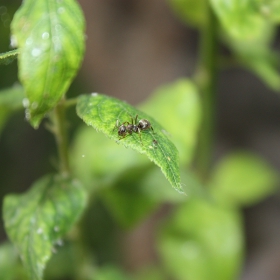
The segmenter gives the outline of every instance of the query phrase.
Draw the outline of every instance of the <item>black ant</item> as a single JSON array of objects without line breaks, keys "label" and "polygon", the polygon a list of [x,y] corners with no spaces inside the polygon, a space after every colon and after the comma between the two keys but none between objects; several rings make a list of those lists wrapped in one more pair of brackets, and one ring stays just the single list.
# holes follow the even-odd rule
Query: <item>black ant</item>
[{"label": "black ant", "polygon": [[118,135],[120,136],[119,141],[127,136],[127,134],[131,135],[134,132],[139,134],[142,143],[141,132],[143,130],[145,130],[152,129],[153,132],[153,128],[150,123],[149,121],[145,119],[141,119],[137,125],[138,114],[137,116],[133,119],[131,116],[131,123],[127,122],[125,122],[120,125],[118,119],[117,121],[114,130],[117,126],[118,130]]}]

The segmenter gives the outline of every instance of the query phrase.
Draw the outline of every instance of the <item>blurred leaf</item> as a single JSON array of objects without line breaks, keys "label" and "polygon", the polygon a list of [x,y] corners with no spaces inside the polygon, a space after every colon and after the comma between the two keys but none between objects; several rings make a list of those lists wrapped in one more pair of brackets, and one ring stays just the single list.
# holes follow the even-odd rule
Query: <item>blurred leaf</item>
[{"label": "blurred leaf", "polygon": [[206,4],[207,4],[206,0],[195,0],[197,1],[189,0],[168,0],[169,3],[171,7],[177,16],[185,23],[200,27],[201,26],[205,25],[206,21]]},{"label": "blurred leaf", "polygon": [[71,150],[71,156],[73,168],[76,176],[84,183],[86,187],[92,190],[95,190],[103,184],[110,184],[121,173],[128,168],[131,168],[135,166],[141,166],[146,165],[149,161],[142,155],[132,150],[119,145],[105,136],[104,134],[98,133],[90,127],[83,126],[76,133],[73,146]]},{"label": "blurred leaf", "polygon": [[12,244],[11,244],[7,242],[5,243],[0,245],[0,271],[1,279],[4,280],[15,280],[19,279],[23,280],[28,279],[26,274],[25,276],[21,263],[20,265],[17,251]]},{"label": "blurred leaf", "polygon": [[[95,93],[91,95],[83,95],[78,98],[77,111],[78,116],[83,119],[85,123],[104,133],[108,137],[113,139],[128,147],[130,147],[139,152],[147,155],[149,159],[156,163],[161,169],[165,176],[176,190],[180,192],[182,191],[180,182],[179,161],[178,151],[174,145],[167,137],[164,130],[154,119],[124,102],[117,99],[100,94]],[[153,128],[153,130],[149,129],[141,132],[142,133],[133,133],[124,138],[119,140],[118,132],[116,128],[116,121],[119,119],[120,123],[127,122],[131,122],[131,118],[137,115],[139,116],[139,120],[146,119],[150,121]]]},{"label": "blurred leaf", "polygon": [[83,15],[76,1],[72,0],[57,1],[55,0],[44,0],[38,1],[26,0],[16,13],[12,22],[12,33],[20,49],[18,60],[19,64],[19,76],[24,88],[29,101],[27,108],[27,116],[30,122],[34,127],[38,127],[39,124],[44,115],[55,106],[66,92],[80,64],[84,51],[84,20]]},{"label": "blurred leaf", "polygon": [[242,64],[256,74],[267,86],[276,91],[279,91],[280,87],[280,75],[278,70],[279,66],[280,59],[279,55],[275,53],[271,50],[268,49],[263,51],[257,52],[251,52],[250,54],[244,53],[239,53],[239,59]]},{"label": "blurred leaf", "polygon": [[145,112],[146,112],[157,120],[161,125],[165,127],[169,134],[170,132],[170,137],[178,149],[179,150],[180,160],[183,163],[189,164],[191,162],[195,149],[197,140],[197,136],[200,125],[201,113],[201,106],[198,91],[195,85],[189,79],[180,79],[175,82],[165,86],[163,86],[156,90],[154,94],[143,104],[139,107]]},{"label": "blurred leaf", "polygon": [[146,268],[139,270],[141,271],[137,271],[137,274],[133,276],[133,280],[161,280],[166,279],[163,269],[159,269],[161,268],[154,266],[150,266],[148,267],[144,267]]},{"label": "blurred leaf", "polygon": [[266,26],[266,21],[262,15],[258,11],[256,5],[257,4],[255,0],[246,0],[248,1],[240,0],[230,0],[226,1],[222,0],[209,0],[213,8],[223,27],[227,33],[235,39],[240,40],[244,40],[248,41],[253,40],[261,34],[265,30]]},{"label": "blurred leaf", "polygon": [[181,171],[186,186],[184,190],[188,191],[188,197],[182,195],[171,188],[159,169],[149,165],[145,166],[137,166],[132,168],[128,168],[116,178],[112,185],[111,185],[106,189],[102,191],[101,196],[110,212],[120,225],[124,227],[131,228],[147,217],[152,212],[162,203],[179,203],[184,201],[191,196],[195,196],[196,195],[201,196],[203,193],[190,178],[186,172]]},{"label": "blurred leaf", "polygon": [[120,175],[119,180],[115,180],[113,187],[103,190],[102,194],[102,198],[109,209],[112,215],[117,221],[121,226],[129,228],[135,226],[138,222],[144,218],[153,211],[158,206],[158,202],[152,199],[153,197],[148,196],[142,186],[142,182],[148,167],[137,168],[133,168],[127,169],[124,173]]},{"label": "blurred leaf", "polygon": [[280,1],[278,0],[257,0],[256,3],[258,7],[259,11],[263,16],[269,20],[270,20],[275,23],[280,23]]},{"label": "blurred leaf", "polygon": [[12,112],[20,109],[23,108],[22,101],[23,103],[24,95],[23,89],[21,86],[17,85],[10,88],[6,89],[0,91],[0,132],[7,119]]},{"label": "blurred leaf", "polygon": [[233,206],[247,206],[258,202],[274,192],[276,185],[279,181],[279,175],[265,162],[260,158],[255,155],[248,152],[236,152],[224,158],[216,167],[212,175],[210,191],[217,200],[224,205]]},{"label": "blurred leaf", "polygon": [[67,239],[65,243],[65,244],[55,252],[50,260],[47,265],[44,274],[44,279],[54,280],[57,279],[73,279],[73,275],[75,275],[78,266],[82,264],[79,262],[79,258],[81,258],[81,257],[77,252],[74,247],[76,246],[75,242],[67,242]]},{"label": "blurred leaf", "polygon": [[15,59],[16,59],[19,52],[18,50],[11,50],[13,51],[9,51],[4,53],[0,53],[0,64],[5,64],[5,65],[9,64]]},{"label": "blurred leaf", "polygon": [[190,200],[180,207],[173,214],[160,231],[158,241],[158,248],[160,255],[170,274],[178,280],[193,279],[205,280],[230,279],[237,279],[242,262],[243,250],[243,238],[241,217],[237,211],[232,211],[228,209],[224,209],[214,204],[201,200]]},{"label": "blurred leaf", "polygon": [[188,196],[183,196],[179,193],[174,191],[174,189],[169,188],[167,183],[162,174],[161,174],[157,168],[153,168],[148,170],[142,177],[141,186],[142,190],[146,195],[148,197],[159,203],[178,203],[183,202],[191,198],[202,197],[207,199],[209,196],[203,187],[195,176],[189,171],[181,168],[181,172],[182,188],[187,195]]},{"label": "blurred leaf", "polygon": [[79,182],[53,175],[47,176],[36,182],[33,186],[27,193],[20,195],[9,195],[4,198],[4,218],[5,226],[8,236],[18,249],[24,265],[27,270],[30,279],[39,280],[43,278],[43,271],[47,262],[51,258],[52,248],[59,239],[69,230],[79,217],[85,206],[86,196],[84,191]]},{"label": "blurred leaf", "polygon": [[262,79],[265,84],[274,90],[278,91],[280,88],[280,84],[279,65],[280,59],[279,55],[271,49],[271,45],[275,37],[276,31],[275,27],[271,25],[267,25],[263,32],[257,37],[253,40],[234,40],[228,37],[227,42],[229,46],[232,50],[236,56],[238,61],[245,67],[253,72]]},{"label": "blurred leaf", "polygon": [[127,280],[131,279],[127,276],[125,274],[119,267],[111,265],[107,265],[100,268],[95,271],[94,276],[89,279],[96,280]]}]

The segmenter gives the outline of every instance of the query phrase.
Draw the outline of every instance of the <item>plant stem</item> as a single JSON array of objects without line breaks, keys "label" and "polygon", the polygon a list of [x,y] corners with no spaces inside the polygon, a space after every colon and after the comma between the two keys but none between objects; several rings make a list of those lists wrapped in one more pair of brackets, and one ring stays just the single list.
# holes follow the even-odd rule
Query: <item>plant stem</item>
[{"label": "plant stem", "polygon": [[65,101],[65,107],[67,107],[67,108],[71,106],[73,106],[77,104],[78,98],[71,98],[66,100]]},{"label": "plant stem", "polygon": [[202,109],[202,121],[201,130],[199,134],[197,154],[197,162],[196,162],[198,171],[204,180],[207,178],[210,170],[213,152],[214,136],[215,125],[216,121],[215,114],[216,110],[215,106],[216,100],[215,91],[216,93],[217,69],[217,53],[218,55],[217,46],[217,25],[215,16],[212,11],[210,6],[208,5],[208,13],[207,23],[203,26],[201,30],[200,53],[198,67],[195,77],[196,81],[201,93]]},{"label": "plant stem", "polygon": [[61,99],[63,100],[55,107],[53,115],[53,131],[55,136],[58,149],[60,164],[60,173],[65,176],[68,176],[70,172],[69,162],[68,151],[68,146],[67,131],[66,127],[65,108],[65,99]]}]

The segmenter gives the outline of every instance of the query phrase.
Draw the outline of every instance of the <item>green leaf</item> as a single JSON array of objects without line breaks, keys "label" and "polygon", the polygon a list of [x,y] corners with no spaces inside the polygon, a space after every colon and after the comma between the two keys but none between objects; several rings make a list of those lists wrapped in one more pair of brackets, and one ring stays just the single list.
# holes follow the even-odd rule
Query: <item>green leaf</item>
[{"label": "green leaf", "polygon": [[256,3],[258,7],[259,11],[263,16],[269,20],[270,20],[275,23],[280,23],[280,2],[277,0],[257,0]]},{"label": "green leaf", "polygon": [[180,160],[182,163],[189,164],[193,157],[195,150],[197,141],[197,137],[201,119],[201,104],[197,88],[189,79],[180,79],[179,80],[159,88],[153,94],[145,103],[140,106],[140,109],[152,116],[167,130],[170,135],[170,137],[178,149],[179,150]]},{"label": "green leaf", "polygon": [[52,248],[59,239],[69,230],[79,217],[85,206],[86,198],[84,190],[77,181],[49,175],[36,182],[27,193],[20,195],[9,195],[4,198],[4,217],[5,227],[8,235],[11,240],[16,246],[19,252],[30,279],[39,280],[43,278],[43,271],[47,262],[51,258]]},{"label": "green leaf", "polygon": [[267,25],[263,32],[257,37],[253,40],[234,40],[228,37],[227,42],[230,48],[231,48],[240,64],[247,68],[253,72],[258,76],[271,88],[277,91],[280,89],[280,77],[278,69],[279,61],[280,59],[278,54],[271,49],[271,45],[275,37],[276,31],[275,27],[271,25]]},{"label": "green leaf", "polygon": [[155,210],[158,204],[152,197],[148,196],[144,189],[142,188],[142,184],[143,178],[147,172],[147,167],[141,168],[137,167],[128,169],[122,174],[119,179],[115,181],[113,186],[102,191],[101,196],[112,215],[122,227],[130,228],[134,226],[140,221],[153,211]]},{"label": "green leaf", "polygon": [[229,206],[247,206],[258,202],[274,192],[276,186],[279,181],[279,175],[265,162],[257,156],[248,152],[236,152],[229,155],[222,160],[216,167],[211,178],[210,191],[216,200],[224,205]]},{"label": "green leaf", "polygon": [[25,89],[26,94],[29,100],[29,104],[27,107],[27,117],[33,126],[37,127],[45,114],[55,106],[66,92],[80,64],[84,50],[84,19],[81,11],[76,1],[72,0],[57,1],[55,0],[43,0],[39,1],[25,0],[12,21],[12,32],[20,49],[19,58],[19,77]]},{"label": "green leaf", "polygon": [[167,278],[164,272],[165,272],[163,268],[158,266],[159,267],[155,266],[151,265],[153,266],[147,266],[141,269],[140,271],[138,270],[136,275],[134,275],[133,280],[158,280],[167,279]]},{"label": "green leaf", "polygon": [[6,243],[1,244],[0,249],[0,271],[1,279],[6,280],[15,280],[19,279],[23,280],[28,279],[26,274],[24,272],[21,264],[20,264],[17,251],[11,243],[6,242]]},{"label": "green leaf", "polygon": [[184,22],[191,25],[200,27],[206,24],[206,8],[207,2],[204,0],[195,0],[197,1],[189,0],[168,0],[169,3],[172,9],[179,18]]},{"label": "green leaf", "polygon": [[230,0],[226,1],[222,0],[209,0],[213,8],[223,27],[228,34],[235,39],[242,40],[253,40],[257,37],[263,32],[266,27],[266,21],[256,8],[256,4],[255,0],[246,0],[248,1],[240,0]]},{"label": "green leaf", "polygon": [[161,257],[166,267],[172,276],[177,280],[194,279],[204,280],[231,279],[236,279],[241,268],[244,245],[241,216],[237,211],[222,208],[215,204],[204,200],[195,200],[188,201],[177,209],[177,210],[164,225],[159,233],[158,240],[158,249]]},{"label": "green leaf", "polygon": [[125,274],[122,270],[122,269],[114,265],[108,265],[97,269],[95,269],[93,276],[90,278],[88,279],[97,280],[127,280],[132,279],[126,275]]},{"label": "green leaf", "polygon": [[[87,124],[102,132],[110,138],[128,147],[130,147],[139,152],[147,155],[149,159],[156,163],[161,169],[166,178],[177,191],[182,192],[180,180],[178,151],[172,142],[168,139],[166,131],[156,121],[146,114],[136,109],[130,105],[117,99],[100,94],[95,93],[90,95],[83,95],[78,98],[77,109],[77,114]],[[116,122],[118,119],[120,123],[127,122],[131,122],[131,117],[135,117],[137,114],[139,119],[147,119],[151,124],[153,128],[143,131],[140,133],[133,133],[124,138],[119,141],[118,130],[116,127]]]},{"label": "green leaf", "polygon": [[24,93],[22,86],[17,85],[10,88],[0,91],[0,132],[7,119],[12,112],[20,109],[23,109],[23,105]]},{"label": "green leaf", "polygon": [[276,91],[279,91],[280,87],[280,75],[278,69],[280,58],[278,54],[269,49],[265,50],[253,51],[249,54],[244,52],[240,52],[238,58],[242,65],[243,65],[250,70],[256,74],[267,86]]},{"label": "green leaf", "polygon": [[83,126],[76,132],[71,151],[71,161],[76,177],[80,179],[87,188],[94,191],[101,187],[104,184],[110,184],[122,173],[129,168],[146,165],[148,161],[144,155],[136,153],[132,150],[116,144],[116,143],[105,136],[104,134],[98,133],[90,127]]},{"label": "green leaf", "polygon": [[16,59],[19,52],[18,50],[13,50],[8,52],[2,53],[0,53],[0,64],[5,64],[5,65],[9,64],[15,59]]}]

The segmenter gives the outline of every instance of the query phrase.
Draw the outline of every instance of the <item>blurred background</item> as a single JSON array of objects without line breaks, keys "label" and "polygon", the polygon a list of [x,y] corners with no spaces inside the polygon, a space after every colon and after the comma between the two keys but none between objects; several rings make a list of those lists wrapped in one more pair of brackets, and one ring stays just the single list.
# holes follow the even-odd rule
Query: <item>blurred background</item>
[{"label": "blurred background", "polygon": [[[191,76],[194,72],[197,64],[198,42],[199,37],[197,31],[179,21],[164,0],[78,0],[86,16],[86,53],[81,69],[70,90],[70,95],[74,96],[81,93],[98,92],[117,97],[135,105],[143,100],[157,87],[181,77]],[[279,94],[270,90],[253,74],[239,67],[232,67],[229,69],[220,71],[217,98],[217,133],[215,153],[216,160],[233,149],[245,149],[254,152],[262,157],[280,171],[280,103]],[[11,117],[4,128],[0,137],[0,191],[1,199],[7,193],[24,191],[37,179],[46,173],[55,170],[52,163],[56,153],[54,139],[42,125],[38,130],[34,130],[24,119],[22,111]],[[257,205],[244,210],[247,247],[246,263],[241,279],[248,280],[255,279],[280,279],[280,195],[275,195]],[[155,253],[151,249],[152,229],[156,214],[134,230],[128,231],[123,238],[127,247],[125,251],[127,268],[132,269],[141,263],[153,258]],[[0,1],[0,53],[10,49],[10,24],[14,13],[22,2],[18,0]],[[17,82],[17,66],[15,61],[8,65],[0,65],[0,90]],[[71,134],[81,123],[73,113],[68,116],[71,120]],[[2,222],[0,228],[1,241],[6,239]],[[278,34],[273,47],[279,50],[280,39]],[[224,46],[220,46],[222,51],[227,52]]]}]

